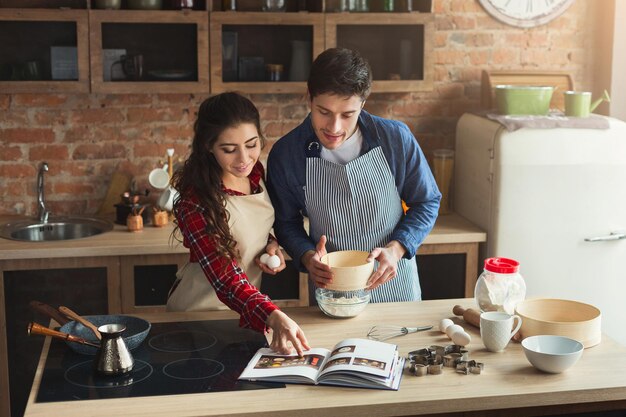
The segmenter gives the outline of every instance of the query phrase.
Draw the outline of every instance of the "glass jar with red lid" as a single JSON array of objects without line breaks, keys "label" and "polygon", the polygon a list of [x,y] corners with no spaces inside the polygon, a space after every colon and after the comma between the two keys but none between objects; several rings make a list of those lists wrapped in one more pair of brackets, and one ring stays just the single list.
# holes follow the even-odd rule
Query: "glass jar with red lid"
[{"label": "glass jar with red lid", "polygon": [[520,302],[524,300],[526,293],[526,286],[523,278],[519,271],[519,262],[509,258],[496,257],[485,259],[483,271],[477,280],[474,295],[481,312],[488,311],[499,311],[514,314],[515,306]]}]

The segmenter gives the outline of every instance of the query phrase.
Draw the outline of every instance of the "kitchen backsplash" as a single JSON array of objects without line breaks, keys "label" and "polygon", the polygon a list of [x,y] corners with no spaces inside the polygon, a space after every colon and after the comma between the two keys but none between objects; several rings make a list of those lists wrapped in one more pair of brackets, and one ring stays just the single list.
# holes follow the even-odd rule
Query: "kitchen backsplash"
[{"label": "kitchen backsplash", "polygon": [[[115,95],[76,94],[0,94],[0,214],[34,214],[36,210],[35,182],[38,162],[46,160],[51,168],[46,177],[46,200],[51,211],[57,214],[95,213],[102,203],[113,172],[117,170],[134,176],[140,190],[148,188],[147,177],[149,171],[165,161],[167,148],[175,148],[175,160],[185,156],[192,136],[192,126],[198,106],[207,96],[186,94],[176,95],[148,94]],[[462,113],[480,109],[480,74],[483,69],[557,70],[572,72],[577,88],[590,88],[592,84],[592,42],[594,31],[593,2],[578,1],[560,17],[549,24],[532,29],[513,28],[491,18],[475,0],[440,0],[433,2],[436,19],[434,63],[434,90],[429,92],[372,94],[366,105],[367,110],[378,115],[403,121],[411,128],[428,156],[435,148],[453,148],[456,122]],[[253,95],[249,96],[260,109],[263,129],[268,141],[264,157],[274,141],[297,125],[308,113],[305,97],[298,95]]]}]

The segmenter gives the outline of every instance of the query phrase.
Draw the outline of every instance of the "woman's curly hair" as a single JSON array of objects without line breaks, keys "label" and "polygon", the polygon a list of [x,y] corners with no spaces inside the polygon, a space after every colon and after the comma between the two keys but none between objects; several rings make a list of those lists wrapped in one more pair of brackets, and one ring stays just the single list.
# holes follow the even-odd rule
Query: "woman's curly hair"
[{"label": "woman's curly hair", "polygon": [[[204,214],[207,222],[207,234],[215,238],[218,254],[233,260],[238,257],[235,241],[228,225],[229,214],[226,209],[226,195],[222,188],[222,170],[211,151],[213,146],[219,137],[226,129],[236,127],[245,123],[253,124],[257,128],[262,146],[265,140],[261,134],[259,112],[250,100],[234,92],[227,92],[208,98],[200,105],[194,127],[194,135],[191,153],[181,169],[175,172],[172,179],[172,186],[179,191],[179,196],[174,202],[173,209],[174,215],[178,214],[180,200],[196,196],[205,210]],[[175,233],[180,227],[176,221]]]}]

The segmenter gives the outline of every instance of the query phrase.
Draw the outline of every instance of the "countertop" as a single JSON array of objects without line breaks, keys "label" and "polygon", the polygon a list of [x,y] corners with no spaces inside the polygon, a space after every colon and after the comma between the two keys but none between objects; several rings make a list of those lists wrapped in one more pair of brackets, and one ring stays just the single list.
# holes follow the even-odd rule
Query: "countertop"
[{"label": "countertop", "polygon": [[[80,239],[50,242],[26,242],[16,241],[0,238],[0,260],[52,258],[101,256],[147,255],[156,254],[186,253],[187,251],[180,242],[172,239],[173,224],[169,224],[162,228],[147,226],[140,232],[129,232],[125,226],[115,225],[114,230],[103,234]],[[426,238],[423,244],[439,244],[481,242],[486,241],[486,233],[462,217],[453,213],[439,217],[432,231]],[[4,222],[9,218],[5,217]]]},{"label": "countertop", "polygon": [[[520,344],[512,342],[502,354],[485,351],[478,330],[454,317],[472,335],[472,341],[468,346],[470,358],[484,363],[485,369],[480,375],[456,374],[452,368],[444,368],[442,375],[411,376],[406,370],[399,391],[390,391],[320,386],[290,385],[268,398],[266,391],[230,392],[48,403],[33,403],[50,342],[46,340],[25,415],[29,417],[60,415],[71,417],[98,416],[214,416],[218,415],[241,416],[382,416],[421,415],[441,413],[468,413],[463,415],[485,415],[485,410],[518,410],[505,415],[536,415],[541,412],[567,413],[597,409],[626,408],[626,374],[620,370],[626,369],[626,348],[605,337],[599,345],[585,350],[579,362],[573,367],[561,374],[546,374],[535,369],[527,362]],[[456,304],[475,308],[473,298],[416,302],[369,304],[361,315],[351,319],[330,319],[315,308],[290,308],[285,310],[304,330],[311,346],[331,348],[342,339],[350,337],[365,337],[368,329],[375,324],[417,325],[434,324],[435,330],[390,339],[399,346],[400,354],[406,356],[409,351],[435,344],[444,345],[451,344],[448,338],[436,329],[441,318],[452,317],[452,307]],[[218,319],[237,316],[230,311],[197,313],[167,313],[142,315],[151,322],[166,321]]]}]

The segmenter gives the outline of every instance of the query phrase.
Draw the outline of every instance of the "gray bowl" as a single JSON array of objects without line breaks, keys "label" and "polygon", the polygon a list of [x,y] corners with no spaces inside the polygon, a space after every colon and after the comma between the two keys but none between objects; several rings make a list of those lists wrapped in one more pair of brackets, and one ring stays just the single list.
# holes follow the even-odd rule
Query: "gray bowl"
[{"label": "gray bowl", "polygon": [[[151,323],[143,319],[131,316],[119,315],[88,315],[83,317],[97,327],[107,324],[123,324],[127,329],[122,333],[122,337],[130,351],[140,346],[147,336],[151,328]],[[80,323],[74,321],[70,321],[59,328],[61,332],[68,333],[85,339],[91,342],[99,344],[99,342],[91,330]],[[65,342],[71,349],[80,354],[87,355],[96,355],[98,348],[73,342]]]}]

